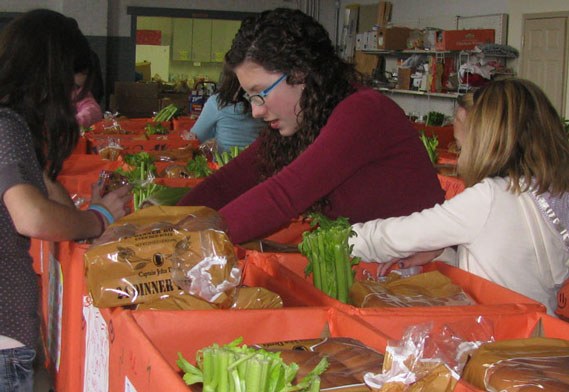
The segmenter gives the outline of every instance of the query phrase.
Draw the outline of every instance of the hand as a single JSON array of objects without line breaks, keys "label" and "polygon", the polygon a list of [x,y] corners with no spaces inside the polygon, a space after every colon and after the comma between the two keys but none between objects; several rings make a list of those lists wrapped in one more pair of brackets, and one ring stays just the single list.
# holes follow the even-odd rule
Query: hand
[{"label": "hand", "polygon": [[390,270],[393,265],[397,264],[398,268],[403,269],[410,268],[414,266],[420,266],[432,261],[442,253],[444,249],[439,249],[439,250],[419,252],[411,256],[404,258],[400,259],[396,259],[386,263],[381,263],[378,269],[378,276],[383,276],[387,274]]},{"label": "hand", "polygon": [[116,221],[130,212],[129,206],[132,196],[131,191],[133,186],[129,185],[123,186],[108,193],[102,197],[100,195],[101,189],[103,185],[98,183],[92,184],[91,203],[94,204],[99,204],[105,207],[113,216]]}]

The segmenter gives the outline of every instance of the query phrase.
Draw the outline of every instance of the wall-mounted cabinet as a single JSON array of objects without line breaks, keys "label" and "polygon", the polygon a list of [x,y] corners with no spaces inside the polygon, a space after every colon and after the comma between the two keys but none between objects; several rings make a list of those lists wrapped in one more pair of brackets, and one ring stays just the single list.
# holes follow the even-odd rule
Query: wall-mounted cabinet
[{"label": "wall-mounted cabinet", "polygon": [[241,21],[233,20],[207,19],[195,19],[173,18],[173,33],[172,52],[173,60],[180,61],[205,62],[223,62],[225,53],[230,49],[232,41],[240,26]]},{"label": "wall-mounted cabinet", "polygon": [[193,19],[192,49],[191,60],[195,62],[211,62],[212,44],[212,19]]},{"label": "wall-mounted cabinet", "polygon": [[241,24],[241,21],[233,20],[220,20],[214,19],[212,22],[212,39],[211,62],[223,62],[225,54],[231,47],[232,42]]},{"label": "wall-mounted cabinet", "polygon": [[172,21],[172,59],[176,61],[191,61],[192,51],[193,23],[194,19],[180,18],[173,18]]}]

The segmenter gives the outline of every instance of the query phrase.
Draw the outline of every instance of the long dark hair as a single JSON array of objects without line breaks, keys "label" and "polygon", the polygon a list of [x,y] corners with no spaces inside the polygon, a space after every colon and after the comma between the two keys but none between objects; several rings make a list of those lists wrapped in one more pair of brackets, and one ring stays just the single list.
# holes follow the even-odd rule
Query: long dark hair
[{"label": "long dark hair", "polygon": [[14,19],[0,32],[0,106],[11,108],[22,116],[30,128],[38,161],[50,178],[55,179],[61,168],[64,160],[69,156],[76,144],[79,136],[79,130],[75,117],[75,110],[71,102],[74,83],[74,73],[86,67],[90,62],[90,50],[88,42],[79,29],[75,20],[56,12],[44,9],[38,9],[26,13]]},{"label": "long dark hair", "polygon": [[218,96],[217,101],[219,109],[240,103],[244,113],[251,113],[251,105],[243,96],[240,84],[234,72],[226,64],[224,66],[220,80],[220,84],[218,88]]},{"label": "long dark hair", "polygon": [[299,102],[300,112],[298,130],[294,135],[285,137],[268,128],[262,132],[261,161],[261,169],[265,178],[275,174],[292,161],[314,141],[327,121],[332,111],[340,101],[355,91],[358,75],[353,66],[345,62],[337,55],[327,32],[323,26],[311,17],[298,10],[278,8],[244,20],[225,58],[226,63],[233,69],[245,61],[255,62],[267,70],[288,74],[286,81],[289,84],[304,84],[304,89]]}]

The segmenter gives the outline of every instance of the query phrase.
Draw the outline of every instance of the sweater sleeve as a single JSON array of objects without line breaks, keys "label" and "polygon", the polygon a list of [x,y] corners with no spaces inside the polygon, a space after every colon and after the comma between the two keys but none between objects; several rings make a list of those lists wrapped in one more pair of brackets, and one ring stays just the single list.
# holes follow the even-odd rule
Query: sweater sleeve
[{"label": "sweater sleeve", "polygon": [[210,97],[206,102],[196,122],[193,126],[191,132],[195,134],[198,139],[202,143],[214,137],[215,137],[216,124],[218,119],[219,111],[217,104],[217,94]]},{"label": "sweater sleeve", "polygon": [[206,206],[215,209],[220,209],[228,203],[254,186],[258,184],[259,173],[257,169],[257,157],[259,141],[256,141],[227,164],[214,173],[184,196],[178,203],[178,205]]},{"label": "sweater sleeve", "polygon": [[88,127],[94,124],[99,121],[103,118],[103,114],[100,105],[96,101],[90,92],[84,99],[76,103],[76,112],[77,110],[76,119],[80,126]]},{"label": "sweater sleeve", "polygon": [[492,189],[486,180],[474,186],[466,189],[460,194],[446,201],[441,205],[402,217],[374,220],[363,223],[359,223],[352,226],[357,235],[348,240],[353,247],[352,255],[360,257],[366,261],[388,262],[393,259],[407,257],[421,251],[435,250],[457,245],[467,244],[477,237],[487,221],[491,208],[493,196]]}]

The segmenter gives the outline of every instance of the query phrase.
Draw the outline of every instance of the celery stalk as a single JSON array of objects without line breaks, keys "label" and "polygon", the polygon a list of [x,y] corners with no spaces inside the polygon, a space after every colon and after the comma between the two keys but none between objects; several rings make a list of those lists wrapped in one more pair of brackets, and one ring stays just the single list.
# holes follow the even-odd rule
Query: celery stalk
[{"label": "celery stalk", "polygon": [[337,299],[344,303],[348,303],[348,291],[349,289],[346,275],[345,266],[347,263],[349,266],[349,259],[346,259],[343,252],[343,248],[341,244],[336,243],[334,246],[334,253],[335,271],[337,286]]},{"label": "celery stalk", "polygon": [[261,366],[258,358],[255,356],[250,360],[248,364],[246,376],[245,381],[246,391],[260,391],[259,387],[261,375]]},{"label": "celery stalk", "polygon": [[219,358],[217,362],[218,366],[217,378],[218,382],[217,383],[217,389],[221,391],[228,391],[228,383],[229,385],[228,374],[229,376],[227,369],[229,365],[229,355],[227,351],[223,349],[221,349],[219,354]]}]

